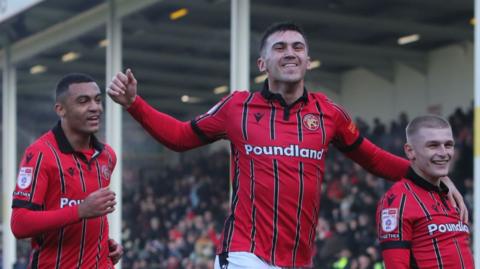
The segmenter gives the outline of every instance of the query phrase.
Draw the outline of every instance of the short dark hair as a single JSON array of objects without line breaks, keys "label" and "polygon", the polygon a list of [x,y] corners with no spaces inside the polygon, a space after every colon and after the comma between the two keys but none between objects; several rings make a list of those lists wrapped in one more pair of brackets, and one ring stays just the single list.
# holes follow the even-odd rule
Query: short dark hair
[{"label": "short dark hair", "polygon": [[273,34],[277,32],[292,31],[293,31],[297,32],[301,34],[307,43],[307,39],[304,31],[301,26],[292,22],[287,21],[285,22],[281,22],[273,24],[266,29],[263,34],[261,40],[259,49],[259,53],[262,54],[262,52],[266,44],[267,39]]},{"label": "short dark hair", "polygon": [[425,115],[423,116],[419,116],[414,119],[407,125],[406,130],[407,142],[409,138],[410,137],[414,135],[422,128],[434,128],[436,129],[451,128],[451,127],[448,121],[442,117],[435,115]]},{"label": "short dark hair", "polygon": [[56,101],[58,101],[60,96],[61,96],[68,91],[69,87],[71,84],[82,83],[95,82],[95,80],[90,76],[86,74],[80,73],[70,73],[66,75],[57,83],[56,89],[56,93],[55,95]]}]

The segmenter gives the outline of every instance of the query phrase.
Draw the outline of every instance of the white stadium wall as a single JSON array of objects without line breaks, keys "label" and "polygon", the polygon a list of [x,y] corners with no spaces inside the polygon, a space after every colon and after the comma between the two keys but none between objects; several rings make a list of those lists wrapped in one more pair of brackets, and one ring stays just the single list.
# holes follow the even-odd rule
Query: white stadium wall
[{"label": "white stadium wall", "polygon": [[358,116],[372,123],[374,118],[378,117],[385,123],[398,118],[399,113],[405,111],[410,118],[426,113],[433,112],[447,117],[458,107],[465,109],[470,107],[473,99],[473,43],[469,43],[454,45],[435,50],[428,54],[426,74],[401,63],[396,63],[394,67],[394,80],[390,81],[368,70],[361,68],[349,71],[342,75],[341,84],[341,89],[338,99],[334,98],[350,112],[353,118]]}]

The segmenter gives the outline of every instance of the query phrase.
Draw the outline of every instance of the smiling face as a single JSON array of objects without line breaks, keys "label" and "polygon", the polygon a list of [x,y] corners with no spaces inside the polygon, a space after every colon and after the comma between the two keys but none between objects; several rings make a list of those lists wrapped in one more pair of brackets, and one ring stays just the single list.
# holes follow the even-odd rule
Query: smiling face
[{"label": "smiling face", "polygon": [[100,120],[103,109],[100,89],[95,82],[85,82],[83,83],[75,83],[70,85],[68,89],[61,98],[59,98],[55,106],[56,113],[62,120],[64,127],[74,133],[82,135],[90,135],[98,131],[100,127]]},{"label": "smiling face", "polygon": [[425,127],[417,129],[419,130],[413,135],[409,137],[408,142],[405,146],[405,151],[407,156],[411,161],[412,166],[419,175],[433,183],[438,183],[439,178],[448,174],[450,165],[454,154],[454,141],[451,128],[434,128]]},{"label": "smiling face", "polygon": [[276,83],[280,82],[293,83],[303,81],[307,69],[310,63],[310,58],[308,55],[308,48],[304,37],[298,32],[290,30],[278,31],[270,35],[266,40],[265,45],[257,62],[258,67],[261,72],[267,72],[269,81]]}]

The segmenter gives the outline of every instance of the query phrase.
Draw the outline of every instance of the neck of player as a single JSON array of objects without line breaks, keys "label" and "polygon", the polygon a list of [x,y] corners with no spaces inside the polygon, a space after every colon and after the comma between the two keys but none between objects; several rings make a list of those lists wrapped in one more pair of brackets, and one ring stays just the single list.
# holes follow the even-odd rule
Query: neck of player
[{"label": "neck of player", "polygon": [[78,151],[87,150],[91,148],[91,134],[85,133],[81,133],[71,128],[63,121],[62,120],[61,125],[63,130],[68,141],[75,151]]},{"label": "neck of player", "polygon": [[412,168],[415,172],[418,175],[428,182],[434,185],[435,186],[440,186],[440,181],[441,183],[440,177],[433,176],[429,175],[426,173],[421,169],[414,164],[412,162],[411,166]]},{"label": "neck of player", "polygon": [[301,80],[297,82],[283,82],[273,81],[268,80],[269,85],[269,89],[272,93],[276,93],[281,95],[287,104],[288,105],[290,105],[300,98],[303,94],[304,90],[304,82],[305,81]]}]

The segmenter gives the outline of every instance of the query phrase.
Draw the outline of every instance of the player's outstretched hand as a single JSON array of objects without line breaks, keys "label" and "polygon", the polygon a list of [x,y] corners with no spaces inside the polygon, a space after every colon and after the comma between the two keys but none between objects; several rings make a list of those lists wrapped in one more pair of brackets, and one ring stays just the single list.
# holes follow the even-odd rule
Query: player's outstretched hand
[{"label": "player's outstretched hand", "polygon": [[468,224],[469,215],[468,214],[468,210],[461,194],[452,181],[449,177],[442,177],[442,182],[447,186],[449,190],[448,197],[449,200],[453,205],[459,209],[460,213],[460,217],[463,222]]},{"label": "player's outstretched hand", "polygon": [[78,213],[80,218],[89,218],[101,216],[111,213],[115,210],[114,206],[116,205],[115,197],[115,193],[107,188],[102,188],[88,195],[83,202],[79,204],[78,209]]},{"label": "player's outstretched hand", "polygon": [[132,71],[128,68],[125,73],[119,72],[113,77],[108,87],[107,92],[111,99],[115,102],[128,109],[135,100],[137,93],[137,81],[134,76]]}]

